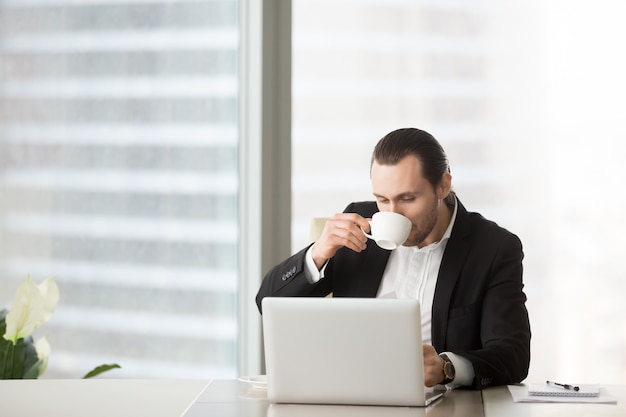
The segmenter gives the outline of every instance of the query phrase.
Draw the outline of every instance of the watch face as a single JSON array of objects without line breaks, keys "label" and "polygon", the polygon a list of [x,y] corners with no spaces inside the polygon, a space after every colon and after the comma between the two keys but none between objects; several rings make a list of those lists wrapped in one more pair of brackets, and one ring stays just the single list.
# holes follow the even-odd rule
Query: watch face
[{"label": "watch face", "polygon": [[452,379],[455,377],[455,369],[452,363],[450,362],[446,362],[444,367],[444,371],[446,375],[447,378]]},{"label": "watch face", "polygon": [[444,362],[443,370],[445,378],[442,382],[443,384],[447,384],[452,382],[454,380],[455,376],[455,369],[453,364],[450,360],[448,356],[445,354],[440,354],[441,358],[445,361]]}]

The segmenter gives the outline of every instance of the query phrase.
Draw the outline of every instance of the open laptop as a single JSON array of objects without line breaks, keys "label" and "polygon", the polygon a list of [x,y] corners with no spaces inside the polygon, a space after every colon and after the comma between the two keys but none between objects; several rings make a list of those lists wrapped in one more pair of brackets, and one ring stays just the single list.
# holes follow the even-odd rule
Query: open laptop
[{"label": "open laptop", "polygon": [[427,406],[443,394],[443,390],[428,389],[424,385],[420,306],[417,300],[347,298],[267,297],[262,300],[263,323],[268,399],[274,403],[415,406]]}]

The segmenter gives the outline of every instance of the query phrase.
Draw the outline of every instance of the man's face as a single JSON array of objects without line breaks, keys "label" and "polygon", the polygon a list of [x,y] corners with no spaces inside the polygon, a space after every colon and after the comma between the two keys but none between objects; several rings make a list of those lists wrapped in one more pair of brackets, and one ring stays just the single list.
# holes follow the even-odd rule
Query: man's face
[{"label": "man's face", "polygon": [[377,202],[378,210],[383,211],[392,211],[403,215],[412,221],[412,231],[403,246],[420,246],[428,238],[428,244],[439,239],[439,237],[433,240],[431,235],[439,217],[439,199],[434,188],[422,175],[422,165],[420,160],[411,155],[404,158],[395,165],[380,165],[375,161],[372,166],[371,173],[372,190]]}]

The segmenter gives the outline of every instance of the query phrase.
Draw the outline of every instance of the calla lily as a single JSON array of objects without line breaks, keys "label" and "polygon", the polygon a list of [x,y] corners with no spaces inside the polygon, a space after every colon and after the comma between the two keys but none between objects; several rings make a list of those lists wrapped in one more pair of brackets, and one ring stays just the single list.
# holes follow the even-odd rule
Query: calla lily
[{"label": "calla lily", "polygon": [[44,373],[47,368],[48,360],[51,350],[50,344],[44,336],[35,342],[35,347],[39,361],[41,361],[41,365],[39,367],[38,372],[38,376],[40,376]]},{"label": "calla lily", "polygon": [[29,336],[36,329],[43,325],[50,319],[59,300],[59,289],[54,279],[50,278],[38,285],[33,283],[30,277],[18,288],[11,308],[6,317],[6,332],[3,338],[15,344],[19,339]]},{"label": "calla lily", "polygon": [[[0,339],[0,379],[36,379],[46,371],[50,352],[50,345],[44,337],[34,342],[31,333],[44,324],[50,319],[59,300],[59,288],[52,277],[38,285],[34,284],[29,277],[18,289],[10,311],[0,309],[0,334],[4,332],[3,339]],[[90,378],[113,369],[120,368],[119,364],[105,364],[95,368],[83,377]]]}]

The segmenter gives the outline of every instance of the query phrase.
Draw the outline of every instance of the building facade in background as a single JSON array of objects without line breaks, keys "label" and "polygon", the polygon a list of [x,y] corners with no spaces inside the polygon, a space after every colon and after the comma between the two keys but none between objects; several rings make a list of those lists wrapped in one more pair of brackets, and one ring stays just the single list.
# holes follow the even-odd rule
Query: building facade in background
[{"label": "building facade in background", "polygon": [[36,281],[53,276],[60,286],[61,300],[53,318],[44,328],[52,348],[47,377],[79,377],[98,364],[117,362],[123,367],[109,374],[119,377],[231,377],[237,376],[237,211],[238,5],[236,0],[179,1],[2,1],[0,11],[0,303],[10,303],[14,289],[29,275]]}]

